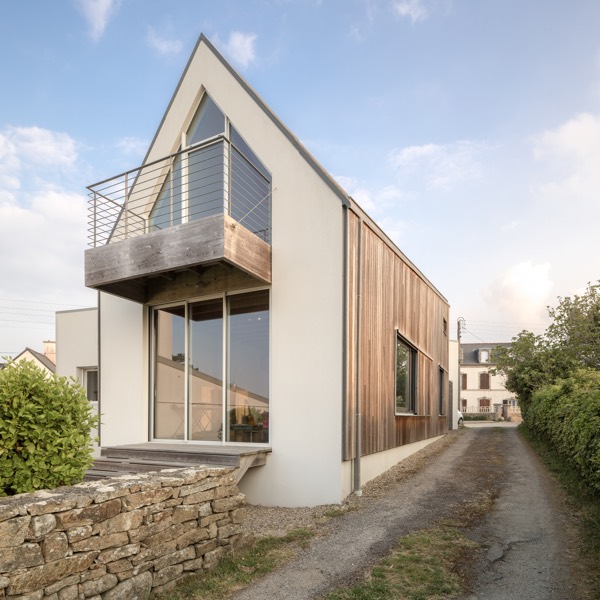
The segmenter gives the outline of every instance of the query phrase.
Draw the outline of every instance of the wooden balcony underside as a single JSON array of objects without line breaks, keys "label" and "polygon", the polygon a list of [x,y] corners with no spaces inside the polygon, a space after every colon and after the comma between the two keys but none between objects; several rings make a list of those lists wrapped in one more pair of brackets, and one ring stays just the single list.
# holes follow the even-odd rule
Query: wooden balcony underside
[{"label": "wooden balcony underside", "polygon": [[[216,272],[251,285],[269,284],[271,280],[271,247],[265,242],[225,214],[218,214],[198,220],[87,250],[85,254],[85,286],[140,302],[148,302],[157,292],[163,296],[170,280],[177,280],[179,285],[207,285],[206,277],[202,281],[202,273],[208,267],[213,267],[210,279],[214,281]],[[167,283],[162,285],[154,282],[158,278]]]}]

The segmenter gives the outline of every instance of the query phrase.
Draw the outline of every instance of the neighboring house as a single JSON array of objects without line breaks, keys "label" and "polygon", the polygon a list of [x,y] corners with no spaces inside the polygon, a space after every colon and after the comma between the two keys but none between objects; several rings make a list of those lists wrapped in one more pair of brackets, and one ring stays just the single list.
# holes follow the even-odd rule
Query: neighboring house
[{"label": "neighboring house", "polygon": [[55,371],[55,361],[56,353],[54,341],[44,341],[44,352],[41,353],[28,347],[23,351],[13,358],[13,362],[19,362],[25,360],[33,363],[47,373],[52,375]]},{"label": "neighboring house", "polygon": [[377,475],[448,431],[448,302],[314,158],[204,36],[200,37],[141,167],[90,187],[92,247],[85,254],[86,285],[99,291],[99,409],[102,414],[101,446],[147,443],[152,447],[203,445],[212,451],[244,446],[269,450],[265,465],[248,470],[239,485],[253,504],[296,506],[338,502]]},{"label": "neighboring house", "polygon": [[518,405],[513,393],[504,388],[505,378],[502,374],[493,375],[488,371],[495,366],[491,359],[493,350],[498,347],[510,347],[510,343],[469,343],[460,345],[460,410],[464,413],[496,413],[500,416],[501,410],[505,411],[504,417],[519,414]]}]

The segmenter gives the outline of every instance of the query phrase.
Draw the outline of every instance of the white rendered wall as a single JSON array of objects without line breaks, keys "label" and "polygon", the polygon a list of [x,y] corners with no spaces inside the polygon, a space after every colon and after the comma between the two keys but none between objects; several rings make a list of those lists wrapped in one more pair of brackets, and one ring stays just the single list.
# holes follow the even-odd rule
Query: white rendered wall
[{"label": "white rendered wall", "polygon": [[142,305],[101,292],[99,300],[101,341],[100,382],[100,407],[102,415],[101,438],[101,446],[107,446],[146,442],[148,438],[148,399],[147,350],[145,339],[144,317],[145,311]]},{"label": "white rendered wall", "polygon": [[505,377],[502,375],[490,375],[489,379],[490,383],[490,389],[479,389],[479,374],[488,372],[490,366],[480,365],[469,366],[461,365],[460,370],[462,374],[467,374],[467,389],[460,391],[461,407],[463,398],[467,400],[467,411],[472,412],[477,412],[479,408],[479,399],[484,397],[491,399],[490,404],[490,411],[494,412],[494,404],[502,404],[503,400],[508,399],[514,399],[514,394],[504,387]]},{"label": "white rendered wall", "polygon": [[[56,313],[56,374],[60,376],[73,377],[83,384],[82,377],[83,369],[98,368],[98,308],[90,308],[81,310],[61,311]],[[98,444],[94,444],[94,456],[98,457],[100,452]],[[95,412],[99,410],[98,402],[91,402]],[[97,438],[98,430],[92,430],[92,437]]]},{"label": "white rendered wall", "polygon": [[[270,367],[270,423],[272,452],[265,466],[251,470],[241,482],[241,488],[248,496],[250,502],[268,505],[305,506],[340,501],[343,496],[341,485],[341,428],[343,256],[343,217],[341,201],[299,154],[297,150],[207,48],[202,46],[196,57],[202,64],[203,82],[215,101],[273,175],[271,324]],[[189,100],[199,92],[193,84],[184,90]]]}]

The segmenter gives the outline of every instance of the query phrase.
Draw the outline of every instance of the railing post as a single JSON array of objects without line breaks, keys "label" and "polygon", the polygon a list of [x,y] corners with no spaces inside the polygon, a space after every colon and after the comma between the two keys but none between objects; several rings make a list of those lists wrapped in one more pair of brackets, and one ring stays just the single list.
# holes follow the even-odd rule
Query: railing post
[{"label": "railing post", "polygon": [[93,199],[93,246],[95,249],[97,242],[97,194],[95,190],[93,193],[94,194]]},{"label": "railing post", "polygon": [[124,202],[125,216],[125,239],[129,238],[128,237],[128,225],[129,217],[128,194],[128,173],[125,173],[125,198]]},{"label": "railing post", "polygon": [[175,161],[172,155],[170,158],[169,179],[170,182],[169,187],[169,207],[170,215],[169,226],[173,226],[173,173]]}]

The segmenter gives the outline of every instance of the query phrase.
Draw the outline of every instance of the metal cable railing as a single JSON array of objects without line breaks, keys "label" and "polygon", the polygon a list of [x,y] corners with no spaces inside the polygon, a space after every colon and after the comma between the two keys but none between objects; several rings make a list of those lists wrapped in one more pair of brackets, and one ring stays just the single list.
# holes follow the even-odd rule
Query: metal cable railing
[{"label": "metal cable railing", "polygon": [[116,176],[89,186],[88,235],[89,245],[96,247],[210,216],[225,213],[269,244],[271,240],[271,183],[238,148],[222,136],[212,139]]}]

